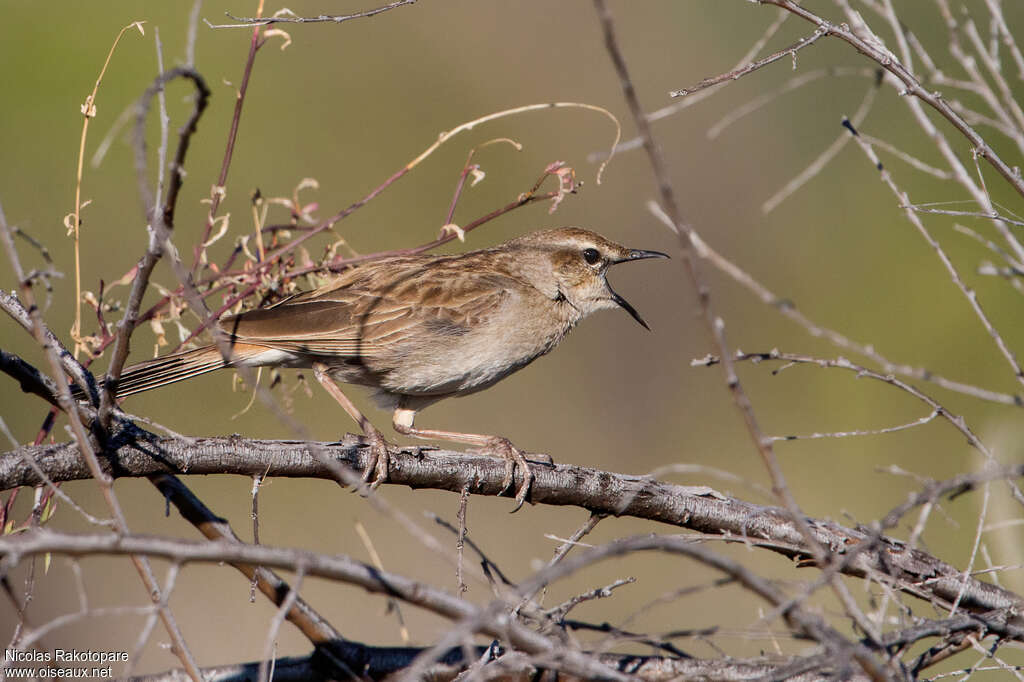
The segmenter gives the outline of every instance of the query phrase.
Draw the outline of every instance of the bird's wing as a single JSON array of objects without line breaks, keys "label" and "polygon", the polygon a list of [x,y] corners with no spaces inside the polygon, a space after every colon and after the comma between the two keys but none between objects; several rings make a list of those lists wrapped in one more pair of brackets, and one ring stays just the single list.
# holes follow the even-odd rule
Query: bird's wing
[{"label": "bird's wing", "polygon": [[371,358],[391,355],[407,341],[422,339],[428,333],[445,336],[461,336],[495,312],[508,296],[514,282],[505,276],[456,265],[443,257],[396,259],[360,266],[328,285],[290,298],[274,306],[247,312],[222,321],[220,327],[235,340],[285,351],[325,356]]}]

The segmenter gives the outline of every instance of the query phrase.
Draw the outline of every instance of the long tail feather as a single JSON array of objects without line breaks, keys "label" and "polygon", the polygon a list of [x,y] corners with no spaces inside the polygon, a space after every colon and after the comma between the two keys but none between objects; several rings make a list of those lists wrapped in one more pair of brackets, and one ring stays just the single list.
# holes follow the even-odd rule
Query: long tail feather
[{"label": "long tail feather", "polygon": [[116,396],[122,397],[146,391],[193,377],[228,366],[218,349],[212,345],[149,360],[129,367],[123,371],[116,388]]}]

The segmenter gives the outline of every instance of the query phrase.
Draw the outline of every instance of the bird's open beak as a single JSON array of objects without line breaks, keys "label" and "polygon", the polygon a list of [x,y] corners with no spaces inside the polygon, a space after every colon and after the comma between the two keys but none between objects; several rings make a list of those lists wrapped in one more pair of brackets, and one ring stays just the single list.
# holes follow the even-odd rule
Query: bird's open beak
[{"label": "bird's open beak", "polygon": [[636,321],[646,329],[650,330],[649,326],[642,318],[633,306],[612,290],[609,285],[609,289],[611,292],[611,299],[618,305],[631,315]]},{"label": "bird's open beak", "polygon": [[661,252],[650,250],[643,250],[635,249],[630,251],[628,257],[615,261],[615,263],[619,263],[652,258],[670,258],[667,254]]},{"label": "bird's open beak", "polygon": [[[612,301],[621,307],[628,313],[641,325],[646,329],[650,330],[650,328],[633,306],[614,291],[608,285]],[[652,258],[669,258],[668,255],[658,251],[634,249],[630,251],[628,256],[614,262],[615,264],[619,263]]]}]

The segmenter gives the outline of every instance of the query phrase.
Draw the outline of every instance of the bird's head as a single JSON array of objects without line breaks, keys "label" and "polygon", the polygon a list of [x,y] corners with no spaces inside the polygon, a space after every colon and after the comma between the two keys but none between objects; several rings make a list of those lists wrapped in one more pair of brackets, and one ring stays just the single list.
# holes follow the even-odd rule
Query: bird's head
[{"label": "bird's head", "polygon": [[523,256],[529,253],[533,264],[521,263],[527,266],[528,275],[536,286],[553,299],[562,299],[579,311],[581,317],[605,308],[621,307],[645,328],[650,328],[634,308],[613,290],[607,280],[607,270],[614,264],[652,258],[668,258],[666,254],[655,251],[626,248],[595,233],[579,228],[559,228],[531,233],[510,243],[523,248]]}]

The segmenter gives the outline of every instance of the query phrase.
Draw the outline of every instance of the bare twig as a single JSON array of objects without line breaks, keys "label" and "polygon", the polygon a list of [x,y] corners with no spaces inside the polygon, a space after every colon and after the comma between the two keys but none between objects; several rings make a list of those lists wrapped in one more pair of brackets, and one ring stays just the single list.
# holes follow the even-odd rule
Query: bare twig
[{"label": "bare twig", "polygon": [[[805,168],[762,204],[762,213],[769,213],[813,178],[830,162],[839,154],[849,141],[849,136],[842,133]],[[872,106],[884,73],[879,69],[873,86],[869,87],[852,119],[857,127],[865,119]]]},{"label": "bare twig", "polygon": [[414,4],[417,0],[395,0],[397,1],[373,9],[346,15],[320,15],[313,17],[300,17],[289,11],[280,11],[271,17],[237,17],[225,11],[226,16],[239,23],[223,25],[214,25],[207,21],[207,25],[214,29],[247,27],[254,25],[261,26],[279,23],[341,23],[353,19],[370,17],[402,6]]},{"label": "bare twig", "polygon": [[[205,248],[210,239],[220,204],[226,193],[226,183],[240,124],[241,115],[253,69],[257,52],[262,45],[260,38],[261,26],[253,26],[249,49],[244,67],[241,83],[238,90],[221,167],[216,184],[211,187],[210,205],[202,238],[194,248],[192,271],[194,275],[205,261]],[[262,1],[259,7],[262,13]]]},{"label": "bare twig", "polygon": [[[154,267],[167,248],[173,248],[169,241],[177,198],[184,176],[184,159],[198,121],[206,107],[210,92],[201,76],[191,69],[179,67],[160,75],[140,100],[136,112],[136,166],[139,177],[139,191],[144,203],[145,213],[150,222],[150,231],[147,249],[138,266],[124,314],[120,323],[100,403],[100,418],[104,426],[108,425],[120,373],[128,356],[130,336],[138,323],[138,313]],[[149,102],[154,95],[161,92],[168,81],[180,77],[191,80],[197,90],[194,111],[180,132],[178,148],[172,163],[167,199],[163,207],[157,208],[145,176],[145,160],[144,125]],[[175,255],[174,261],[180,276],[187,278],[187,274]]]},{"label": "bare twig", "polygon": [[737,80],[746,75],[785,57],[790,56],[795,64],[797,52],[813,44],[827,33],[820,28],[807,37],[802,38],[790,46],[741,67],[714,77],[704,79],[695,85],[688,88],[670,91],[669,96],[674,97],[683,97],[706,88],[732,80]]},{"label": "bare twig", "polygon": [[725,114],[712,126],[707,130],[708,139],[714,139],[721,135],[724,130],[738,121],[756,112],[785,94],[792,92],[813,82],[826,78],[854,77],[877,80],[878,71],[868,68],[846,68],[839,67],[818,69],[806,72],[792,78],[776,90],[768,92],[757,97]]},{"label": "bare twig", "polygon": [[[936,253],[955,285],[961,292],[1009,365],[1018,382],[1024,385],[1024,371],[1018,361],[1015,353],[1011,350],[982,307],[975,291],[967,286],[963,281],[954,265],[939,242],[934,238],[914,211],[908,208],[903,211],[912,224]],[[844,119],[844,123],[867,157],[880,172],[881,179],[897,198],[902,206],[911,206],[912,204],[906,192],[897,186],[891,174],[882,165],[870,144],[859,136],[856,129],[848,120]]]},{"label": "bare twig", "polygon": [[[25,275],[13,243],[2,208],[0,208],[0,238],[7,250],[9,259],[27,303],[30,322],[30,330],[45,354],[54,380],[59,389],[57,396],[61,408],[68,417],[73,435],[91,476],[96,482],[113,518],[114,539],[129,531],[126,517],[112,486],[112,479],[101,467],[91,435],[83,423],[82,416],[67,384],[59,380],[63,374],[62,361],[55,346],[49,340],[53,336],[44,323],[34,301],[31,282],[25,279]],[[193,680],[200,682],[198,667],[170,609],[163,600],[159,584],[146,557],[132,555],[131,559],[151,600],[158,608],[162,622],[171,639],[174,652],[180,659]]]},{"label": "bare twig", "polygon": [[[765,439],[755,416],[752,405],[741,384],[733,366],[729,346],[724,333],[724,322],[714,310],[708,286],[701,274],[690,229],[683,221],[660,149],[656,143],[648,121],[644,114],[616,38],[612,17],[604,0],[593,0],[601,23],[606,47],[618,75],[625,98],[644,144],[655,178],[663,207],[678,238],[687,275],[697,296],[706,328],[722,356],[726,382],[737,408],[744,420],[746,428],[771,476],[774,493],[789,511],[795,523],[801,528],[813,548],[816,543],[809,529],[804,526],[802,512],[786,486],[784,475],[772,449],[771,442]],[[821,547],[812,550],[822,560],[825,555]]]},{"label": "bare twig", "polygon": [[[854,47],[857,51],[876,62],[903,83],[907,101],[920,101],[931,107],[956,128],[999,174],[1019,195],[1024,196],[1024,181],[984,140],[960,115],[955,112],[940,94],[926,90],[915,76],[889,51],[860,37],[847,26],[830,22],[790,0],[758,0],[759,3],[777,6],[813,24],[825,35],[834,36]],[[951,151],[942,150],[947,158],[955,158]],[[933,127],[928,125],[926,132]]]},{"label": "bare twig", "polygon": [[124,34],[134,27],[144,36],[143,22],[137,21],[122,28],[111,46],[91,93],[87,96],[81,108],[83,123],[78,154],[76,177],[74,210],[66,219],[66,225],[74,237],[75,260],[75,306],[76,314],[72,334],[75,344],[75,357],[81,348],[80,340],[81,334],[81,307],[82,303],[81,286],[80,230],[82,222],[80,213],[82,208],[81,189],[83,174],[83,167],[88,129],[91,118],[95,117],[97,109],[95,103],[99,88],[116,48]]},{"label": "bare twig", "polygon": [[481,608],[455,596],[397,574],[382,571],[339,554],[325,555],[299,550],[225,542],[198,543],[159,537],[96,535],[75,535],[46,531],[0,537],[0,553],[7,559],[50,552],[57,552],[75,556],[98,553],[119,555],[136,554],[165,558],[182,563],[227,561],[233,563],[254,564],[297,571],[302,567],[307,575],[337,580],[359,586],[373,593],[388,594],[452,620],[479,623],[474,630],[492,637],[506,638],[512,645],[525,652],[545,655],[561,669],[587,678],[598,677],[626,682],[629,677],[606,666],[598,660],[583,653],[560,647],[553,641],[512,620],[493,607]]},{"label": "bare twig", "polygon": [[[927,368],[898,363],[889,359],[878,351],[874,344],[866,344],[849,338],[840,332],[820,325],[803,314],[793,301],[770,290],[737,265],[714,250],[694,229],[690,227],[690,235],[698,255],[716,268],[753,293],[763,303],[777,309],[780,314],[804,328],[811,336],[824,338],[837,347],[854,352],[868,358],[879,365],[884,372],[906,376],[917,380],[931,382],[942,388],[981,399],[1008,405],[1024,406],[1024,399],[1020,395],[1001,393],[977,386],[949,379]],[[650,202],[647,209],[671,228],[673,224],[656,203]]]},{"label": "bare twig", "polygon": [[[565,576],[577,573],[584,567],[603,560],[640,551],[659,551],[671,554],[680,554],[721,572],[732,578],[749,591],[771,604],[778,605],[786,601],[785,595],[773,585],[736,562],[701,547],[689,539],[670,536],[645,535],[620,539],[601,546],[585,550],[576,556],[542,570],[521,586],[523,594],[535,590],[538,585],[546,585]],[[785,617],[792,627],[825,646],[827,650],[839,656],[841,660],[856,660],[868,675],[877,680],[889,680],[882,667],[865,645],[851,642],[825,623],[823,619],[794,605],[785,612]]]},{"label": "bare twig", "polygon": [[[961,211],[957,210],[932,208],[927,205],[915,204],[900,205],[900,208],[912,210],[919,213],[965,217],[973,217],[982,219],[1000,221],[1020,227],[1024,227],[1024,221],[1006,216],[997,212],[985,213],[974,211]],[[876,139],[866,135],[861,136],[870,143],[875,144]]]}]

